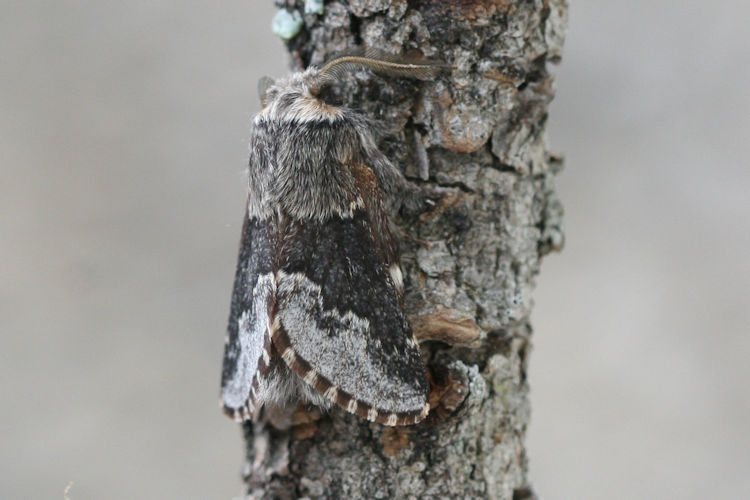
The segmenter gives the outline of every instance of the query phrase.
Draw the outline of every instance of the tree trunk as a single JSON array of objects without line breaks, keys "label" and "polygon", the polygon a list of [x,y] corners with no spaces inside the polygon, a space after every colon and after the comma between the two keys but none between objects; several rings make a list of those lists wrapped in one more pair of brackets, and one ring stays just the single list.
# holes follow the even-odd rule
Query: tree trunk
[{"label": "tree trunk", "polygon": [[308,413],[274,416],[272,424],[244,424],[247,447],[246,481],[252,498],[532,498],[524,440],[530,413],[526,373],[531,331],[529,320],[533,282],[543,255],[562,246],[561,210],[552,182],[562,163],[545,149],[544,127],[554,87],[546,63],[558,61],[566,28],[566,0],[340,0],[326,2],[321,13],[305,12],[304,0],[276,2],[290,11],[297,10],[304,20],[301,30],[287,42],[294,70],[317,64],[356,46],[374,47],[392,54],[416,52],[453,66],[432,83],[355,72],[341,84],[343,103],[373,118],[387,129],[379,147],[413,181],[440,194],[435,209],[416,218],[399,218],[401,259],[406,285],[406,310],[419,337],[435,339],[421,343],[432,386],[430,416],[419,425],[393,428],[371,423],[336,408],[316,421]]}]

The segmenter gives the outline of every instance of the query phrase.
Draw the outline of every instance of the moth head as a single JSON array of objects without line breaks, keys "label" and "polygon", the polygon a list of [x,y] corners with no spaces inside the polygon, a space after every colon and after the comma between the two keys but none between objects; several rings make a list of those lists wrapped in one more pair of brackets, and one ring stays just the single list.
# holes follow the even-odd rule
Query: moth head
[{"label": "moth head", "polygon": [[300,121],[306,121],[333,118],[342,112],[338,109],[325,104],[318,97],[321,87],[320,69],[312,67],[302,72],[294,73],[286,77],[275,80],[265,76],[258,82],[258,90],[262,108],[261,116],[277,119],[294,119]]}]

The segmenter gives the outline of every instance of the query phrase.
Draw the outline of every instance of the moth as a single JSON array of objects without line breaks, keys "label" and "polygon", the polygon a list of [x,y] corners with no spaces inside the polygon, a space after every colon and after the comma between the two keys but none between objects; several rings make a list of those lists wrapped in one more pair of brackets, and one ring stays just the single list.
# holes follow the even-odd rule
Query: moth
[{"label": "moth", "polygon": [[368,56],[346,56],[331,61],[321,69],[311,68],[276,81],[261,82],[262,110],[253,118],[250,143],[248,198],[233,292],[221,381],[221,403],[226,414],[241,422],[255,417],[264,405],[282,406],[297,400],[329,409],[333,403],[365,419],[387,425],[409,425],[423,420],[429,411],[429,388],[418,345],[402,307],[404,285],[395,241],[390,229],[386,203],[393,198],[411,204],[422,198],[419,189],[408,181],[377,147],[371,122],[351,109],[328,104],[321,97],[321,91],[354,65],[398,75],[427,79],[435,74],[436,65]]}]

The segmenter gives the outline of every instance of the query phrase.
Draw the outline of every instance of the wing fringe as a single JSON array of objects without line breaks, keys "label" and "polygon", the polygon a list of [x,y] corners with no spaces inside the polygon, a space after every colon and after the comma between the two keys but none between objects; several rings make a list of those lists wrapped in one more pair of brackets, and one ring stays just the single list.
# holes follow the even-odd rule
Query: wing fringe
[{"label": "wing fringe", "polygon": [[389,426],[411,425],[421,422],[427,416],[430,408],[428,401],[421,409],[407,412],[392,412],[376,408],[333,385],[328,379],[317,372],[308,362],[298,355],[292,346],[289,337],[277,317],[273,327],[272,339],[274,346],[290,369],[303,380],[327,398],[347,411],[367,420]]}]

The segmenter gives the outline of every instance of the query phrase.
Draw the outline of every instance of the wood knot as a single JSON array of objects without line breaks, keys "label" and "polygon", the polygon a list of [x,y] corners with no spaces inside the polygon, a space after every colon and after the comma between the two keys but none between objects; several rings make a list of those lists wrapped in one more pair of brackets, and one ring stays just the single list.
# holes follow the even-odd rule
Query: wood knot
[{"label": "wood knot", "polygon": [[479,337],[479,329],[474,320],[467,318],[457,318],[451,309],[445,308],[432,313],[417,317],[412,320],[412,325],[415,336],[420,342],[429,340],[442,342],[452,346],[463,346],[471,343]]}]

